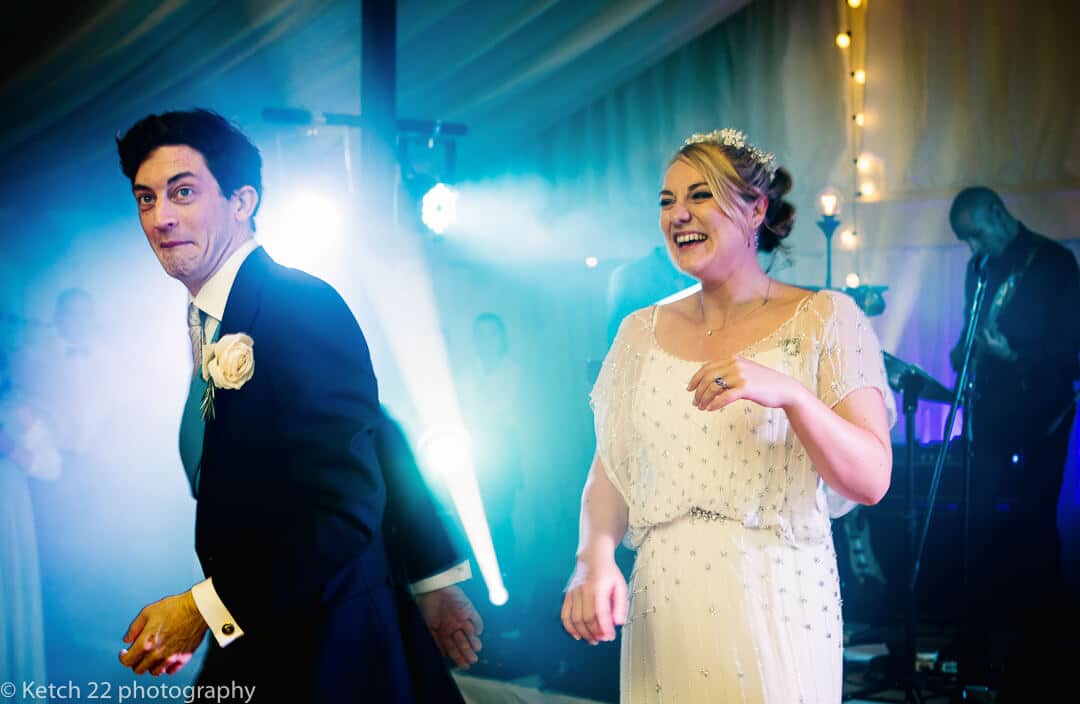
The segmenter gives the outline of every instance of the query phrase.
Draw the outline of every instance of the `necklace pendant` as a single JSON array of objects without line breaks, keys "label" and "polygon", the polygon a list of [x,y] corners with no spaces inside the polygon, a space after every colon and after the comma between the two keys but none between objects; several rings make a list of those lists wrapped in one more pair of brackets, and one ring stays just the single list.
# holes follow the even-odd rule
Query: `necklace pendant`
[{"label": "necklace pendant", "polygon": [[710,327],[706,332],[706,336],[712,336],[713,332],[713,331]]}]

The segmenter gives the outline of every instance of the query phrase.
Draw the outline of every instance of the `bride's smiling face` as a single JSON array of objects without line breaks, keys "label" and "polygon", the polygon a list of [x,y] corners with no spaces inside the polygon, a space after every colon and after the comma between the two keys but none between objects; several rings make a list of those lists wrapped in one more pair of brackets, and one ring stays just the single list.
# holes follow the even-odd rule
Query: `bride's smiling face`
[{"label": "bride's smiling face", "polygon": [[749,210],[745,223],[735,222],[721,207],[713,190],[702,173],[686,160],[681,158],[674,161],[667,171],[659,197],[660,225],[673,260],[679,269],[699,279],[708,271],[717,267],[726,268],[733,266],[747,253],[754,254],[748,227],[760,225],[760,218],[756,212],[759,208],[755,205],[734,204],[730,209],[738,213]]}]

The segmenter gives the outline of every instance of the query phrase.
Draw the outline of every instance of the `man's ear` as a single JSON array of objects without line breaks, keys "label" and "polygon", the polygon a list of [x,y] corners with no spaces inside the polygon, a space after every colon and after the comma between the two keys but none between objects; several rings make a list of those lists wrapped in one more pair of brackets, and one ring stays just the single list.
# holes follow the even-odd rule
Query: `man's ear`
[{"label": "man's ear", "polygon": [[237,189],[233,194],[230,200],[230,204],[233,210],[235,219],[241,222],[246,221],[251,219],[259,202],[259,194],[251,185],[246,185]]}]

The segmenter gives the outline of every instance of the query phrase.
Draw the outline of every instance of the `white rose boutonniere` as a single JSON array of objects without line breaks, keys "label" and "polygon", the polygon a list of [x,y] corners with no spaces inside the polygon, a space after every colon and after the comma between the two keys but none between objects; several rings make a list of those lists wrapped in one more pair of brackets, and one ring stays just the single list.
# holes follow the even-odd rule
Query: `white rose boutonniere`
[{"label": "white rose boutonniere", "polygon": [[215,389],[238,390],[254,376],[254,366],[253,341],[251,337],[242,333],[227,334],[216,342],[203,347],[201,376],[207,383],[201,406],[203,420],[215,418],[214,404]]}]

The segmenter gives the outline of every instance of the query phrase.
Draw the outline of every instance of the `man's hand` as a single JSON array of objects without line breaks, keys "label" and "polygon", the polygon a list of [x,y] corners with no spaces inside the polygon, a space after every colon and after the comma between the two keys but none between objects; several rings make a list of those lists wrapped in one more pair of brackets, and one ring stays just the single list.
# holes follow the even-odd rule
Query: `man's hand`
[{"label": "man's hand", "polygon": [[1010,361],[1015,359],[1016,355],[1010,346],[1006,337],[994,326],[990,326],[984,328],[982,337],[980,341],[984,349],[994,356],[1004,360]]},{"label": "man's hand", "polygon": [[191,591],[167,597],[143,608],[129,628],[123,639],[130,647],[121,651],[120,662],[138,674],[149,672],[154,676],[164,674],[174,674],[186,665],[203,640],[207,626],[196,606]]},{"label": "man's hand", "polygon": [[450,657],[459,668],[468,669],[470,665],[478,662],[477,652],[481,651],[482,645],[479,637],[484,631],[483,621],[471,602],[461,589],[454,584],[434,591],[416,595],[416,602],[441,654]]}]

